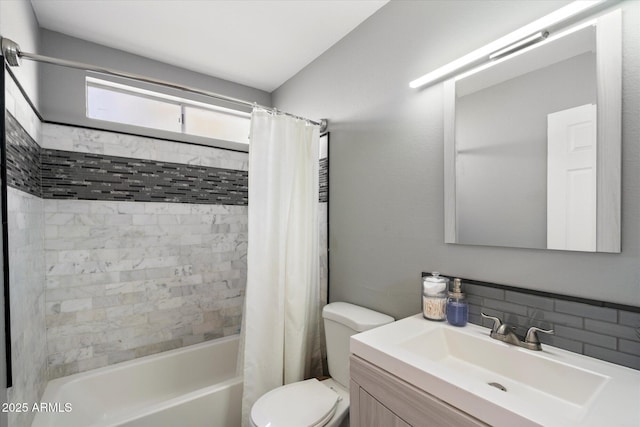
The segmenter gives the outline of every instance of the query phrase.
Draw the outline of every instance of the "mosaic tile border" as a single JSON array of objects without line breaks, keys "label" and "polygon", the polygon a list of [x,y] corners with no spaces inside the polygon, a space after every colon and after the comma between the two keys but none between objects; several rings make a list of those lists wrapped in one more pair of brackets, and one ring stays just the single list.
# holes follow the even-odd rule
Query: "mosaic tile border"
[{"label": "mosaic tile border", "polygon": [[121,200],[147,202],[165,202],[207,204],[248,205],[248,173],[243,171],[156,161],[56,150],[44,149],[41,154],[42,186],[44,199],[106,200],[116,201]]},{"label": "mosaic tile border", "polygon": [[319,160],[319,202],[324,203],[328,202],[329,187],[328,176],[328,158],[324,158]]},{"label": "mosaic tile border", "polygon": [[11,114],[6,110],[7,136],[7,169],[8,185],[17,189],[45,199],[60,199],[159,202],[234,205],[246,206],[248,202],[248,171],[165,162],[41,148]]},{"label": "mosaic tile border", "polygon": [[41,171],[40,157],[41,149],[40,145],[27,133],[14,116],[7,111],[5,115],[6,131],[6,149],[7,181],[8,185],[32,195],[42,198]]},{"label": "mosaic tile border", "polygon": [[[189,164],[150,160],[83,152],[43,148],[35,142],[17,120],[7,111],[7,165],[8,185],[33,195],[47,199],[95,200],[186,203],[199,204],[248,205],[248,171]],[[319,159],[319,203],[328,203],[328,158]]]}]

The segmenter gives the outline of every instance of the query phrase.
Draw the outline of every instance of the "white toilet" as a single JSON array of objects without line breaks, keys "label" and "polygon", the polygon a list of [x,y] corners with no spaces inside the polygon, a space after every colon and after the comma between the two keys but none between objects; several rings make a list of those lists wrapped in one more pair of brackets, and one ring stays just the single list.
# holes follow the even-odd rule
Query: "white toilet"
[{"label": "white toilet", "polygon": [[282,386],[267,393],[257,400],[251,410],[251,422],[254,427],[339,427],[348,415],[349,403],[349,336],[395,321],[390,316],[348,303],[337,302],[325,305],[323,312],[327,349],[327,356],[329,372],[332,378],[321,381],[311,379]]}]

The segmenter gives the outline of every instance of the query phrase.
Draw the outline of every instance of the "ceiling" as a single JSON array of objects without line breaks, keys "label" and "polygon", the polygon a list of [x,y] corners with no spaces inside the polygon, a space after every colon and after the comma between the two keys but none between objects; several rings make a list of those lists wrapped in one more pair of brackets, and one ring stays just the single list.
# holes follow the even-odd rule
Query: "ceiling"
[{"label": "ceiling", "polygon": [[188,69],[270,92],[274,90],[319,56],[385,4],[388,0],[143,0],[31,0],[39,25],[44,28]]}]

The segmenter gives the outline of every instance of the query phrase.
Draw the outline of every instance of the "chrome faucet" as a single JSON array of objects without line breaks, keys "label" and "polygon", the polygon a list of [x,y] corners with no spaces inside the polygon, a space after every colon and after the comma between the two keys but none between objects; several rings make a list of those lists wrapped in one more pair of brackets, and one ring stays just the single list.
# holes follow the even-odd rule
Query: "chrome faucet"
[{"label": "chrome faucet", "polygon": [[554,334],[554,330],[546,330],[535,327],[530,327],[527,332],[523,341],[514,331],[515,327],[502,322],[498,317],[491,316],[481,313],[482,317],[493,320],[494,323],[490,335],[491,338],[528,349],[538,351],[543,350],[537,334],[539,332],[550,334]]}]

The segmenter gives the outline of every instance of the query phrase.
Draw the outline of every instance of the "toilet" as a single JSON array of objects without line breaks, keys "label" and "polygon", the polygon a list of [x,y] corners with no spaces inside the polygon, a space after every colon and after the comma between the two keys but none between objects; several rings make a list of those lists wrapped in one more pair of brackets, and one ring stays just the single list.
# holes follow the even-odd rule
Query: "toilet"
[{"label": "toilet", "polygon": [[281,386],[261,396],[251,408],[251,421],[253,427],[337,427],[346,424],[349,407],[349,339],[351,335],[393,322],[393,318],[384,314],[355,305],[343,302],[336,302],[324,306],[323,314],[326,339],[328,368],[331,378],[321,381],[311,379]]}]

